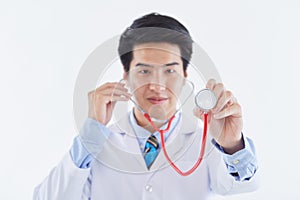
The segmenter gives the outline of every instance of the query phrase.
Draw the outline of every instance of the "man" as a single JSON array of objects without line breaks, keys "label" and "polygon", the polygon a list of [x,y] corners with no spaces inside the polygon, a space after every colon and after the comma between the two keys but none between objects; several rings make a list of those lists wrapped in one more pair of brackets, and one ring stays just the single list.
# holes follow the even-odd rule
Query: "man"
[{"label": "man", "polygon": [[[124,83],[117,82],[104,84],[88,94],[89,106],[88,117],[79,135],[75,139],[70,151],[44,181],[35,189],[34,199],[137,199],[207,199],[214,193],[223,195],[251,191],[257,188],[257,165],[253,142],[242,134],[242,117],[241,108],[236,99],[231,92],[225,89],[224,85],[212,79],[208,81],[206,87],[214,92],[217,98],[216,107],[209,111],[209,127],[212,138],[212,143],[207,145],[214,147],[205,156],[200,166],[190,176],[179,176],[166,160],[163,154],[160,134],[155,128],[166,129],[165,120],[175,117],[169,131],[165,132],[164,139],[168,152],[176,165],[185,170],[190,168],[196,161],[199,154],[200,140],[202,129],[176,110],[179,94],[185,84],[184,80],[188,76],[187,69],[192,53],[192,40],[188,31],[181,23],[170,17],[152,13],[136,20],[121,36],[118,50],[124,69],[123,79],[127,81],[130,92]],[[117,101],[128,101],[134,97],[135,106],[128,116],[109,127],[106,127],[112,116]],[[193,113],[201,119],[204,112],[196,108]],[[145,118],[145,113],[150,114],[154,123],[149,126],[149,119]]]}]

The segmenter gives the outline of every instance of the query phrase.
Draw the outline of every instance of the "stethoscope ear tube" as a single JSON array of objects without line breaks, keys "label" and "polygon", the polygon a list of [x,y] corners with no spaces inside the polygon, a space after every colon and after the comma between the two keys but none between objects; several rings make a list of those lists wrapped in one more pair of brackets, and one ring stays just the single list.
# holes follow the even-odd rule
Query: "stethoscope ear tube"
[{"label": "stethoscope ear tube", "polygon": [[[185,105],[189,98],[194,94],[195,86],[193,82],[188,80],[189,79],[184,78],[184,84],[190,83],[189,84],[191,88],[191,89],[188,94],[184,99],[180,106],[176,110],[174,114],[173,113],[174,117],[182,108],[184,104]],[[132,96],[129,100],[133,103],[136,108],[144,115],[147,113],[133,98]],[[166,123],[171,120],[169,119],[163,120],[157,119],[153,117],[148,114],[150,118],[151,116],[151,121],[153,121],[162,123]],[[127,80],[123,79],[122,79],[118,82],[124,84],[128,83]],[[130,89],[129,87],[128,89]]]}]

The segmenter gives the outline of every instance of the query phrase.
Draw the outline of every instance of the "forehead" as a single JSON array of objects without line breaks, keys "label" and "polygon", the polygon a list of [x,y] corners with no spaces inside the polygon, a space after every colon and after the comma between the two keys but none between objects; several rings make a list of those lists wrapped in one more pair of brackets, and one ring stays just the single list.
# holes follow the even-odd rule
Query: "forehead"
[{"label": "forehead", "polygon": [[181,63],[180,49],[179,49],[178,45],[174,44],[164,43],[145,43],[143,44],[135,45],[133,49],[133,57],[132,64],[136,64],[138,62],[152,63],[159,64],[166,64],[172,62],[176,62]]}]

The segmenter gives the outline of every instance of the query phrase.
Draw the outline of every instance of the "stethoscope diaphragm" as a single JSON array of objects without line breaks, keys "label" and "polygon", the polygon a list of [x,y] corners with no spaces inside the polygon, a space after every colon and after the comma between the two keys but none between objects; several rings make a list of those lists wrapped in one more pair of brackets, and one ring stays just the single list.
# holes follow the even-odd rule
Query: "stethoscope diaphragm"
[{"label": "stethoscope diaphragm", "polygon": [[213,91],[212,91],[208,89],[203,89],[199,91],[195,97],[195,102],[198,108],[199,107],[202,111],[207,112],[214,108],[216,106],[217,102],[217,98]]}]

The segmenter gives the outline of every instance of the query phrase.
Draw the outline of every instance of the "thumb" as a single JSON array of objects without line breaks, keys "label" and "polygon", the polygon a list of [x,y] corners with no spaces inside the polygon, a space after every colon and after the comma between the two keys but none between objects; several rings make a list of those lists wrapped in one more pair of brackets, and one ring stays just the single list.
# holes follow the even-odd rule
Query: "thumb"
[{"label": "thumb", "polygon": [[203,111],[197,107],[196,106],[193,110],[193,112],[195,116],[203,121],[203,117],[204,111]]},{"label": "thumb", "polygon": [[[204,114],[205,112],[197,107],[196,106],[193,110],[195,116],[203,121],[204,121]],[[210,123],[212,118],[212,116],[211,112],[208,112],[208,116],[207,120],[208,118],[208,123]]]}]

